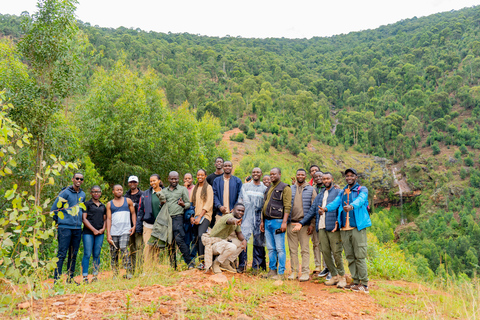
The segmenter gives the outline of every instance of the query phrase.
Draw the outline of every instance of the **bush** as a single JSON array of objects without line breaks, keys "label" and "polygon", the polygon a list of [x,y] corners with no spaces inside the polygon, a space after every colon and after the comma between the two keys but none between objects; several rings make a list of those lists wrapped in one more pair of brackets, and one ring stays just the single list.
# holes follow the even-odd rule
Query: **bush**
[{"label": "bush", "polygon": [[246,136],[247,139],[254,139],[255,137],[255,131],[251,128],[250,128],[247,133]]},{"label": "bush", "polygon": [[240,124],[239,129],[243,131],[245,133],[249,132],[248,131],[248,126],[247,126],[244,124]]},{"label": "bush", "polygon": [[462,144],[459,149],[462,154],[467,154],[468,152],[467,148],[466,148],[465,144]]},{"label": "bush", "polygon": [[474,162],[472,158],[468,157],[464,159],[464,164],[467,166],[472,167],[474,164]]},{"label": "bush", "polygon": [[230,138],[230,140],[238,142],[244,142],[245,136],[243,133],[239,133],[236,135],[232,135]]},{"label": "bush", "polygon": [[438,143],[435,142],[432,146],[433,154],[434,155],[436,155],[440,153],[441,151],[439,147]]}]

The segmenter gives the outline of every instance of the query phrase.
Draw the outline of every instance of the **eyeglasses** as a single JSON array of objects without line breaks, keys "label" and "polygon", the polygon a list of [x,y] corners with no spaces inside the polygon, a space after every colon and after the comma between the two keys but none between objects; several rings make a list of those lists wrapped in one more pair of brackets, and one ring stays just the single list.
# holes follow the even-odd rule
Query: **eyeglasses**
[{"label": "eyeglasses", "polygon": [[84,178],[82,178],[76,177],[75,180],[82,181],[84,181]]}]

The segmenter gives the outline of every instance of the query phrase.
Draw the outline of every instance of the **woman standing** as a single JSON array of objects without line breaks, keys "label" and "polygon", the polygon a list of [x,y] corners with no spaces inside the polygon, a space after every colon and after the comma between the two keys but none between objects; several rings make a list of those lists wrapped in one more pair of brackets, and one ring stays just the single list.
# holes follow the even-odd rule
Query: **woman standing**
[{"label": "woman standing", "polygon": [[90,193],[92,198],[88,201],[85,202],[86,209],[83,213],[83,225],[84,223],[83,233],[84,255],[82,261],[82,271],[84,283],[88,283],[88,274],[90,258],[93,252],[93,277],[92,282],[97,281],[97,277],[100,263],[100,255],[104,237],[104,233],[106,226],[106,208],[104,204],[99,201],[102,193],[100,186],[92,186]]},{"label": "woman standing", "polygon": [[204,259],[203,257],[205,248],[201,240],[202,235],[206,232],[211,221],[213,212],[213,189],[206,180],[206,171],[202,169],[197,171],[197,183],[192,191],[192,195],[190,200],[195,208],[195,215],[190,218],[190,222],[194,225],[193,230],[198,253],[201,258],[201,261],[198,267],[200,269],[204,269]]}]

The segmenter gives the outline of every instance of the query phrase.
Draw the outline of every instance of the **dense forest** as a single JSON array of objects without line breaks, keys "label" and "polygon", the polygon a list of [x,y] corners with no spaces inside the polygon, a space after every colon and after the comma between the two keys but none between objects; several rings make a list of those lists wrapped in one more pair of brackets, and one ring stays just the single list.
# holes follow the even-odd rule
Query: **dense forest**
[{"label": "dense forest", "polygon": [[[324,38],[300,39],[249,39],[237,37],[218,38],[185,34],[146,32],[139,29],[103,28],[79,21],[67,55],[51,66],[57,71],[50,74],[52,82],[39,83],[38,64],[27,46],[30,32],[35,29],[37,16],[26,14],[22,16],[0,15],[0,87],[5,90],[4,99],[15,106],[8,115],[32,134],[32,148],[16,155],[15,178],[2,179],[1,191],[6,192],[14,182],[20,190],[31,190],[30,180],[37,179],[39,156],[54,154],[62,157],[62,161],[77,163],[89,176],[89,183],[107,185],[124,181],[129,174],[136,173],[144,182],[151,172],[159,172],[164,178],[169,170],[185,171],[203,167],[211,171],[214,157],[218,155],[229,156],[229,151],[220,142],[222,131],[239,127],[245,134],[234,138],[240,141],[261,135],[265,152],[271,147],[297,155],[304,153],[310,141],[318,141],[330,149],[336,147],[390,159],[405,178],[410,189],[422,193],[402,208],[409,224],[398,227],[401,220],[400,209],[377,208],[373,214],[374,226],[371,230],[381,242],[396,241],[409,255],[419,274],[428,277],[471,277],[476,274],[480,255],[480,228],[479,224],[480,188],[480,6],[425,17],[409,19],[375,29]],[[59,187],[46,185],[44,189],[34,191],[52,197]],[[398,203],[397,190],[383,190],[393,203]],[[61,82],[56,88],[50,85],[59,79],[76,79]],[[66,184],[69,178],[59,178],[57,183]]]}]

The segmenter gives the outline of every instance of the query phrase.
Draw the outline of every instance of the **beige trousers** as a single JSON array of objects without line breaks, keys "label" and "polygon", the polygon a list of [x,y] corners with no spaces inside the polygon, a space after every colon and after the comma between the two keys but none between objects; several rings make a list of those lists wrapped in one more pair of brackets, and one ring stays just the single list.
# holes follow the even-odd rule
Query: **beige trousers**
[{"label": "beige trousers", "polygon": [[156,261],[157,263],[159,260],[159,249],[150,245],[147,244],[149,239],[150,239],[153,229],[151,229],[144,227],[143,230],[144,251],[143,253],[144,259],[144,264],[150,265]]},{"label": "beige trousers", "polygon": [[242,249],[241,245],[236,246],[235,241],[230,242],[226,240],[222,240],[222,241],[214,243],[212,246],[212,250],[214,255],[218,255],[217,260],[222,264],[227,260],[231,262],[234,262],[242,251]]},{"label": "beige trousers", "polygon": [[300,231],[296,232],[293,231],[293,223],[289,223],[287,226],[287,237],[289,248],[291,260],[291,268],[292,272],[298,273],[299,269],[298,247],[300,246],[301,250],[302,264],[301,266],[302,274],[309,274],[309,264],[310,256],[309,247],[310,237],[307,233],[308,226],[303,226]]},{"label": "beige trousers", "polygon": [[[313,246],[314,260],[316,268],[322,268],[322,255],[320,241],[318,234],[314,229],[314,231],[311,236]],[[323,261],[323,262],[323,266],[325,269],[326,265],[325,261]]]}]

